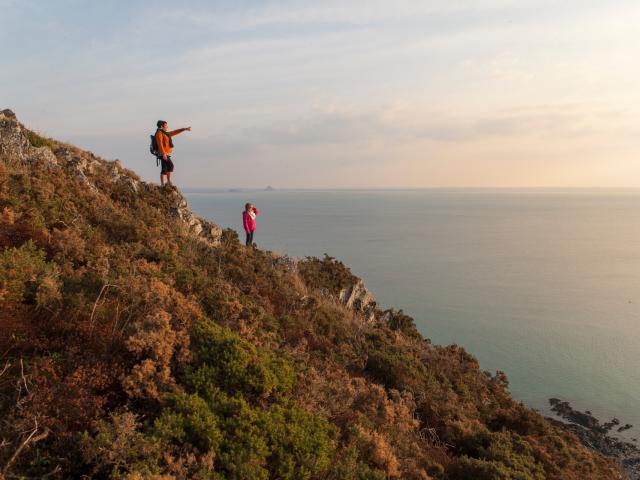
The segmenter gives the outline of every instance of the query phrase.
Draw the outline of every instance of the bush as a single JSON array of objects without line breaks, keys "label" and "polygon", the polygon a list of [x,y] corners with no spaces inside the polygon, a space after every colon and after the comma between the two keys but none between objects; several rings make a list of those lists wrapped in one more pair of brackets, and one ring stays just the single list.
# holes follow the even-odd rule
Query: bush
[{"label": "bush", "polygon": [[338,338],[344,338],[348,330],[344,317],[344,313],[337,309],[322,305],[319,305],[313,310],[310,321],[318,335],[328,340],[332,340]]},{"label": "bush", "polygon": [[94,475],[99,474],[115,479],[122,479],[129,478],[129,474],[136,473],[147,478],[154,474],[160,473],[159,463],[162,453],[161,447],[158,442],[138,431],[139,424],[135,415],[128,412],[118,414],[112,414],[108,421],[102,420],[98,422],[93,436],[86,432],[81,437],[81,446],[83,459],[92,468]]},{"label": "bush", "polygon": [[350,269],[341,262],[330,256],[325,254],[322,260],[315,257],[307,257],[305,260],[298,263],[298,270],[306,285],[312,289],[324,291],[334,295],[339,295],[340,291],[356,283],[358,279],[351,273]]},{"label": "bush", "polygon": [[45,261],[45,252],[38,247],[30,240],[18,248],[10,248],[0,252],[0,300],[19,302],[23,302],[31,304],[43,305],[60,298],[59,272],[56,266]]},{"label": "bush", "polygon": [[197,323],[194,329],[194,343],[198,357],[198,366],[190,370],[187,375],[187,382],[195,391],[205,392],[212,388],[219,388],[231,394],[240,392],[257,397],[265,397],[275,392],[286,392],[292,388],[294,377],[294,369],[283,356],[277,356],[271,351],[257,348],[241,338],[238,334],[207,319]]},{"label": "bush", "polygon": [[44,146],[48,147],[53,150],[55,143],[51,140],[47,138],[43,137],[38,134],[34,132],[29,130],[25,130],[26,135],[31,146],[38,148]]},{"label": "bush", "polygon": [[337,436],[337,429],[324,418],[309,413],[296,407],[284,407],[276,404],[263,418],[262,426],[267,435],[271,453],[269,459],[270,470],[278,478],[285,480],[305,480],[319,477],[328,471],[335,447],[334,440]]},{"label": "bush", "polygon": [[350,447],[344,449],[340,457],[334,465],[332,469],[332,474],[331,478],[338,480],[388,480],[387,476],[383,471],[368,465],[359,458],[358,448]]},{"label": "bush", "polygon": [[240,395],[232,396],[211,387],[203,398],[196,394],[178,394],[170,397],[170,406],[165,408],[154,424],[152,433],[176,452],[188,445],[195,446],[200,454],[208,453],[210,457],[215,458],[215,471],[227,474],[223,478],[242,478],[261,479],[276,478],[287,480],[319,478],[329,470],[335,447],[336,429],[325,419],[292,406],[277,404],[268,409],[253,407]]},{"label": "bush", "polygon": [[386,387],[401,390],[407,390],[418,393],[429,387],[433,380],[433,376],[425,364],[409,352],[396,345],[381,334],[370,334],[368,338],[367,360],[365,370]]},{"label": "bush", "polygon": [[388,326],[393,330],[401,331],[402,332],[409,337],[417,339],[421,339],[421,336],[417,330],[414,319],[408,315],[404,314],[402,310],[396,311],[390,310],[384,313],[386,313],[388,317]]},{"label": "bush", "polygon": [[161,415],[154,423],[154,433],[163,440],[178,445],[187,443],[196,447],[202,453],[218,449],[222,440],[222,434],[219,427],[219,420],[211,411],[205,401],[197,395],[191,395],[184,393],[168,396],[171,406],[164,409]]},{"label": "bush", "polygon": [[521,437],[517,434],[513,434],[507,431],[501,432],[483,432],[467,438],[461,448],[461,456],[458,461],[453,464],[450,471],[450,478],[454,480],[465,480],[471,478],[482,480],[545,480],[545,473],[543,467],[535,460],[532,447]]}]

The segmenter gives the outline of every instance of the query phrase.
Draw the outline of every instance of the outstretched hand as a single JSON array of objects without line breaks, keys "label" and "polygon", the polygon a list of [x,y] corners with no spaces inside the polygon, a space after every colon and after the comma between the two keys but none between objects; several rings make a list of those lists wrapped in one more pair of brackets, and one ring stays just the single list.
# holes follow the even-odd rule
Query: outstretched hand
[{"label": "outstretched hand", "polygon": [[186,127],[185,130],[187,131],[191,131],[191,127]]}]

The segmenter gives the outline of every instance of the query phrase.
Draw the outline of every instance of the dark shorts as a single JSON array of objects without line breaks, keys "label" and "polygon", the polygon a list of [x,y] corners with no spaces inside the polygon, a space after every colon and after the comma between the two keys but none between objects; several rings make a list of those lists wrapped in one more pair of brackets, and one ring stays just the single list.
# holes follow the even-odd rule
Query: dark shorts
[{"label": "dark shorts", "polygon": [[165,160],[161,157],[159,157],[161,164],[161,174],[165,175],[165,174],[174,172],[174,165],[172,161],[170,156],[167,156],[167,160]]}]

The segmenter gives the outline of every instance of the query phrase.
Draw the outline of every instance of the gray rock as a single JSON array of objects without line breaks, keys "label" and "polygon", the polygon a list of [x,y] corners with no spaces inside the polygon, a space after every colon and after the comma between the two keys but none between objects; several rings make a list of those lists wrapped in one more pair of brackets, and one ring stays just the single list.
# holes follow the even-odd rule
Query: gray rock
[{"label": "gray rock", "polygon": [[29,157],[32,148],[26,135],[23,131],[23,127],[18,122],[14,113],[10,110],[4,110],[0,112],[0,154],[9,162],[26,162]]},{"label": "gray rock", "polygon": [[339,294],[339,299],[342,304],[351,309],[363,314],[368,322],[373,322],[375,319],[375,315],[377,308],[377,303],[373,294],[369,291],[360,279],[356,283],[347,288],[342,290]]},{"label": "gray rock", "polygon": [[188,233],[194,236],[200,240],[212,246],[219,246],[221,241],[222,234],[222,230],[218,225],[203,219],[192,212],[189,208],[186,200],[176,189],[168,194],[172,195],[173,205],[170,209],[170,214],[183,224],[183,229]]},{"label": "gray rock", "polygon": [[127,172],[125,170],[122,166],[120,160],[117,159],[112,162],[108,162],[109,166],[108,174],[111,181],[115,183],[119,182],[125,184],[134,194],[139,192],[140,181],[136,178],[135,178]]}]

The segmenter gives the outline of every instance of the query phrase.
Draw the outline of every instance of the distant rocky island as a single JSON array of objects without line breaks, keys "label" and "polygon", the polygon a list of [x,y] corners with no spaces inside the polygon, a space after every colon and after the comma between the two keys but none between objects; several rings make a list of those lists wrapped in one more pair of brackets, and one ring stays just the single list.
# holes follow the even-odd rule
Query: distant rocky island
[{"label": "distant rocky island", "polygon": [[[226,192],[233,193],[237,193],[246,192],[257,191],[259,190],[254,190],[242,188],[229,188]],[[269,185],[262,190],[261,191],[269,192],[277,190],[275,188]]]}]

